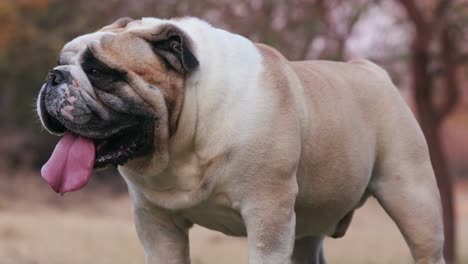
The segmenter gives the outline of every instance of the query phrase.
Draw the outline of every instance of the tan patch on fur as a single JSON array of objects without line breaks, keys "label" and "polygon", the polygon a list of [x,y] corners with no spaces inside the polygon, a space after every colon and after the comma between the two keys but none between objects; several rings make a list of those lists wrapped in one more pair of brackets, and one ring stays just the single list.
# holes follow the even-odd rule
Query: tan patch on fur
[{"label": "tan patch on fur", "polygon": [[273,87],[278,94],[279,102],[279,108],[284,109],[290,108],[290,106],[293,102],[293,98],[290,89],[290,85],[287,76],[285,72],[285,68],[287,61],[278,51],[273,48],[263,44],[256,43],[255,45],[261,54],[263,58],[263,62],[265,69],[263,81],[267,81],[268,83],[267,87]]},{"label": "tan patch on fur", "polygon": [[100,54],[117,63],[120,70],[127,72],[133,72],[139,76],[147,83],[151,84],[161,91],[165,99],[169,114],[169,124],[170,134],[173,134],[177,128],[177,123],[184,97],[184,92],[185,80],[184,76],[166,65],[164,61],[157,55],[153,51],[147,41],[128,32],[123,32],[113,36],[106,36],[101,39],[102,50],[104,54]]}]

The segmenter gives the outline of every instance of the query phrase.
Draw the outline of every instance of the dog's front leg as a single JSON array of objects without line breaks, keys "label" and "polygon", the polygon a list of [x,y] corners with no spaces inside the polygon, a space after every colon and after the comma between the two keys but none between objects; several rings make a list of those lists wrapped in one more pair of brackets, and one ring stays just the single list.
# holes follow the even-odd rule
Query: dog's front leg
[{"label": "dog's front leg", "polygon": [[189,254],[188,224],[178,217],[167,211],[156,207],[137,207],[133,209],[137,233],[144,249],[147,264],[190,264]]},{"label": "dog's front leg", "polygon": [[279,186],[268,186],[271,188],[264,188],[258,187],[252,195],[248,197],[246,202],[241,210],[244,221],[247,229],[249,253],[249,264],[287,264],[291,263],[295,234],[295,215],[294,206],[297,193],[297,184],[293,178],[290,183],[284,183]]}]

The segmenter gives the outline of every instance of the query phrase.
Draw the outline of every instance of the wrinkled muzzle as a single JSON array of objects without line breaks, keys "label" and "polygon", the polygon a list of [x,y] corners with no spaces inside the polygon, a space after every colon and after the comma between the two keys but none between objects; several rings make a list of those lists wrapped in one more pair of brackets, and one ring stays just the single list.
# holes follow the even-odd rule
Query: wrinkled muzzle
[{"label": "wrinkled muzzle", "polygon": [[80,189],[86,185],[90,178],[94,168],[102,167],[108,164],[116,165],[122,165],[134,156],[146,153],[152,147],[154,120],[134,116],[129,113],[116,112],[102,103],[96,95],[85,75],[71,69],[77,66],[58,66],[49,73],[45,83],[42,87],[37,101],[37,111],[43,125],[49,132],[58,135],[65,134],[58,143],[48,162],[44,165],[41,171],[42,176],[55,192],[63,193]]},{"label": "wrinkled muzzle", "polygon": [[72,76],[70,72],[64,67],[58,67],[50,72],[45,83],[40,92],[38,108],[39,115],[46,129],[55,134],[60,134],[66,131],[64,126],[67,125],[73,127],[89,123],[92,116],[92,112],[85,103],[80,92],[80,87],[77,81]]}]

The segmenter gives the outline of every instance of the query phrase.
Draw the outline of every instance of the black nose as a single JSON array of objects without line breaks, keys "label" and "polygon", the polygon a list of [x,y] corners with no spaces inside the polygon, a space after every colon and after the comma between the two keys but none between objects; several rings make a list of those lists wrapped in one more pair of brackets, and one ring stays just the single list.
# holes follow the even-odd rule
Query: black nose
[{"label": "black nose", "polygon": [[56,86],[65,83],[70,83],[71,79],[71,75],[68,71],[56,69],[50,71],[48,76],[47,78],[47,82],[52,86]]}]

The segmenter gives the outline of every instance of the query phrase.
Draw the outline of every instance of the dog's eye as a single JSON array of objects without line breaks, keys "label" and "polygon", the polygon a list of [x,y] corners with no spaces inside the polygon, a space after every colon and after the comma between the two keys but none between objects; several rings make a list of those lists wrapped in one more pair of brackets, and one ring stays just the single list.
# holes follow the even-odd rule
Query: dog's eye
[{"label": "dog's eye", "polygon": [[102,72],[100,70],[96,69],[92,69],[89,71],[89,75],[90,75],[95,78],[98,78],[102,76]]}]

